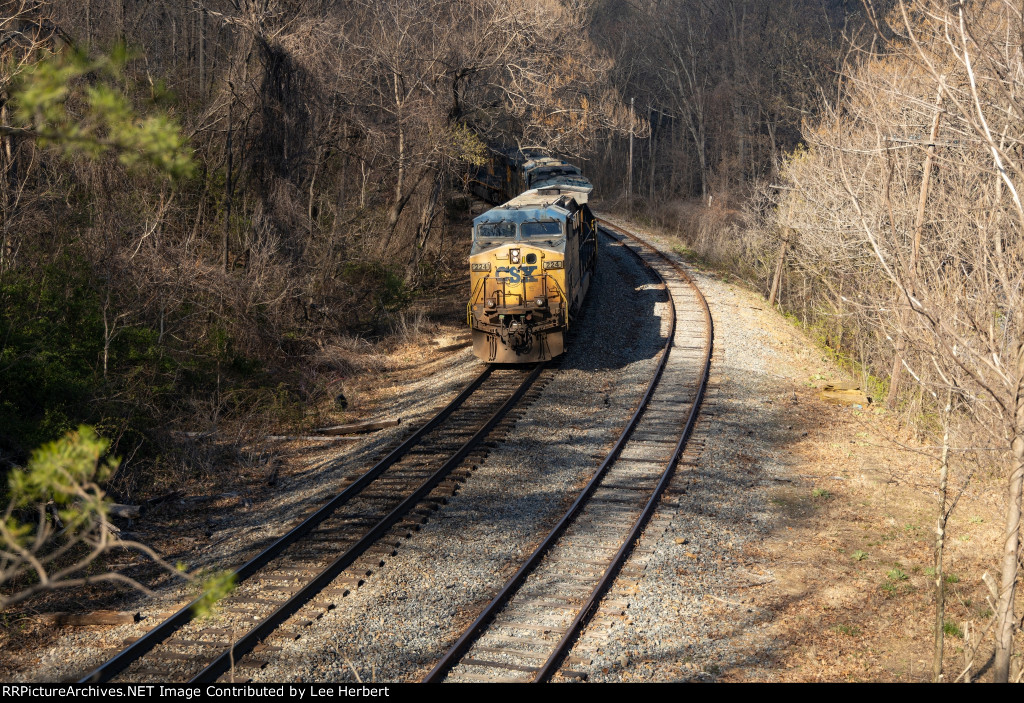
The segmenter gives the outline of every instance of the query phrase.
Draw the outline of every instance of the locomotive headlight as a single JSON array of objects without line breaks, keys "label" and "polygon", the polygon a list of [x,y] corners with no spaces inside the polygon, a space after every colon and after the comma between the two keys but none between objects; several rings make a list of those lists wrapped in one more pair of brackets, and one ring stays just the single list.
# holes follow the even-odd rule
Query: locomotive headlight
[{"label": "locomotive headlight", "polygon": [[545,270],[550,269],[564,269],[564,262],[561,260],[553,260],[549,261],[543,261],[543,267]]},{"label": "locomotive headlight", "polygon": [[514,248],[509,250],[510,260],[510,264],[520,264],[521,260],[521,253],[520,249]]},{"label": "locomotive headlight", "polygon": [[494,309],[497,307],[497,303],[496,299],[492,297],[487,299],[484,306],[488,309]]},{"label": "locomotive headlight", "polygon": [[547,299],[543,296],[540,296],[534,299],[534,304],[538,307],[545,307],[547,303]]},{"label": "locomotive headlight", "polygon": [[491,266],[490,262],[486,262],[482,263],[471,263],[471,272],[488,272],[491,270]]}]

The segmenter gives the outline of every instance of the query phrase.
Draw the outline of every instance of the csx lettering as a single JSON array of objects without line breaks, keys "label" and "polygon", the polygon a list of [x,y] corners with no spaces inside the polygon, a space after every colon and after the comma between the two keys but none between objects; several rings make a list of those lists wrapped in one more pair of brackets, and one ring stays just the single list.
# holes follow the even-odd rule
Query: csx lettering
[{"label": "csx lettering", "polygon": [[[496,269],[495,275],[498,280],[507,280],[514,285],[521,282],[535,282],[537,279],[533,276],[533,272],[537,270],[538,266],[523,266],[521,267],[500,267]],[[499,275],[503,273],[509,274],[507,279],[501,279]]]}]

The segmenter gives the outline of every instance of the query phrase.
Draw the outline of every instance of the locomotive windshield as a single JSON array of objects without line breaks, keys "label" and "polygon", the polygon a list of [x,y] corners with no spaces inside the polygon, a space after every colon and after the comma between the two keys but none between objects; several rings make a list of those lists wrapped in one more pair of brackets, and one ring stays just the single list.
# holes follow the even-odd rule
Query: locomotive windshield
[{"label": "locomotive windshield", "polygon": [[582,176],[581,172],[574,167],[567,165],[556,166],[536,169],[530,173],[529,182],[531,186],[539,182],[545,181],[559,177],[565,177]]},{"label": "locomotive windshield", "polygon": [[561,224],[557,221],[540,221],[538,222],[526,222],[521,225],[521,231],[523,238],[536,237],[545,237],[549,239],[553,237],[561,237]]},{"label": "locomotive windshield", "polygon": [[477,237],[478,240],[511,240],[515,238],[516,232],[516,227],[514,222],[503,221],[505,222],[494,222],[481,224],[478,226]]}]

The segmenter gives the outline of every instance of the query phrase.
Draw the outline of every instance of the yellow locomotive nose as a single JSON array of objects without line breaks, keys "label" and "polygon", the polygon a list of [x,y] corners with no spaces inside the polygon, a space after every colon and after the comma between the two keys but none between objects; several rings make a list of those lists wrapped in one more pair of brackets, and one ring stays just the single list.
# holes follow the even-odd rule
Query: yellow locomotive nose
[{"label": "yellow locomotive nose", "polygon": [[561,353],[568,308],[564,291],[564,273],[561,267],[548,271],[544,265],[549,259],[561,261],[563,254],[555,250],[517,244],[490,248],[471,257],[471,276],[473,291],[467,312],[468,321],[481,348],[478,354],[487,360],[502,363],[520,363],[549,358]]}]

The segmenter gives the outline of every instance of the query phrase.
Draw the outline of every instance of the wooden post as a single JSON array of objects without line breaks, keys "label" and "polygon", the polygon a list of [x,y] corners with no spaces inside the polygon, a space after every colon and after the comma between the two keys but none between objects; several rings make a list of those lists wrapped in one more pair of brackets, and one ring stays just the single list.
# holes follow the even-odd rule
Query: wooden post
[{"label": "wooden post", "polygon": [[791,231],[789,224],[792,214],[792,201],[790,203],[783,232],[783,240],[772,283],[768,300],[769,307],[774,306],[778,295],[781,284],[781,280],[784,269],[784,264],[789,242]]}]

